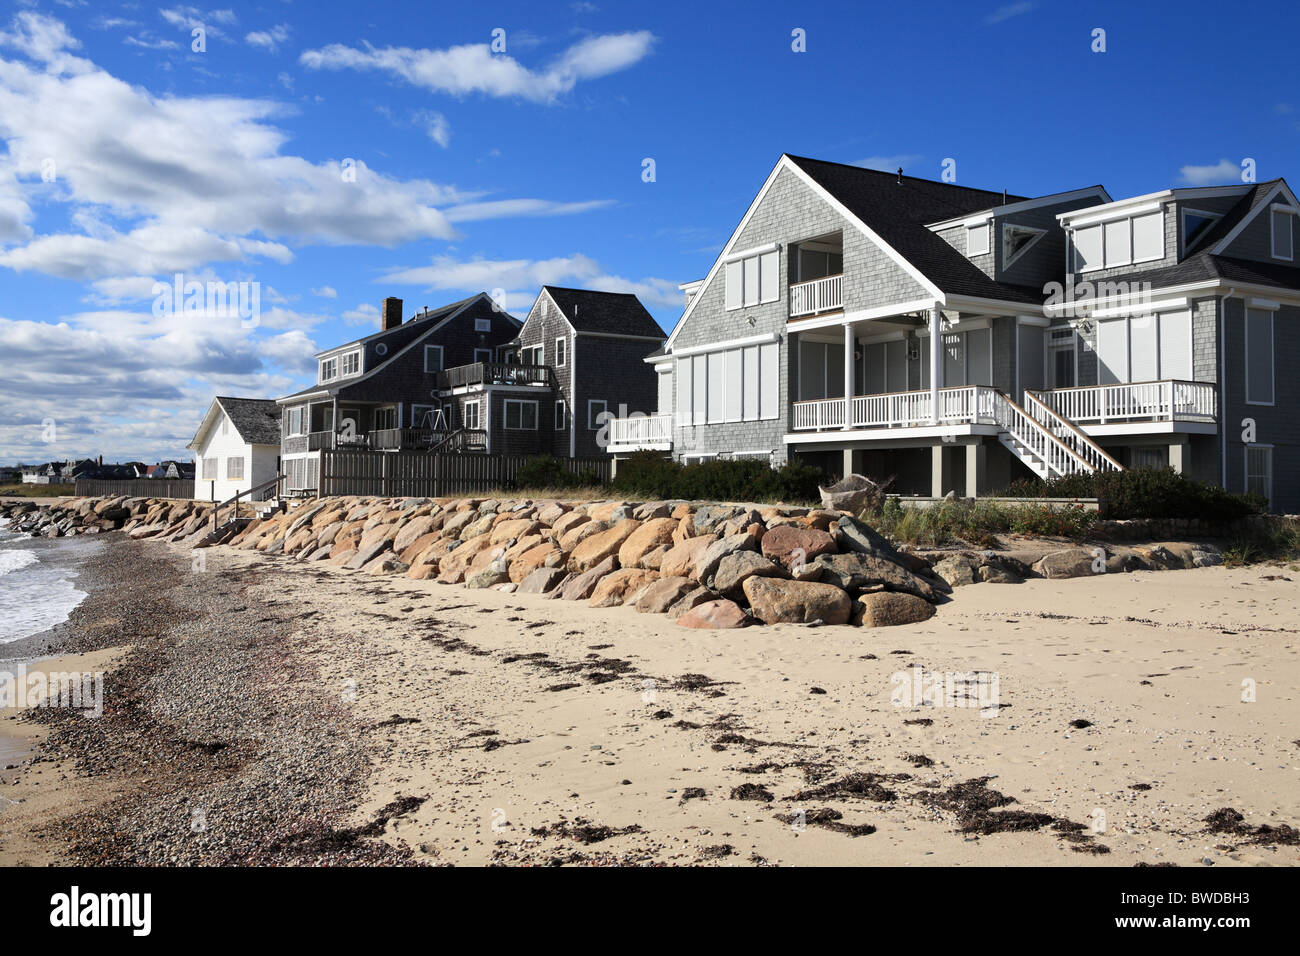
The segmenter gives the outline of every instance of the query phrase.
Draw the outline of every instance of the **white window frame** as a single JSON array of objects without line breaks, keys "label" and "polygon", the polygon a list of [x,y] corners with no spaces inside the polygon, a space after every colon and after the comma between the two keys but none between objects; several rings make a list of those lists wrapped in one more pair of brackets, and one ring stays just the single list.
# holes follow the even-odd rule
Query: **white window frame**
[{"label": "white window frame", "polygon": [[[244,477],[244,467],[245,459],[241,456],[227,456],[225,464],[226,480],[235,480],[242,481]],[[238,463],[238,474],[232,474],[231,463]]]},{"label": "white window frame", "polygon": [[[299,436],[307,434],[307,430],[309,423],[308,406],[297,406],[289,409],[287,413],[287,436]],[[297,421],[297,427],[295,427],[295,417]]]},{"label": "white window frame", "polygon": [[[986,220],[979,223],[965,225],[966,247],[966,254],[968,258],[988,254],[991,250],[990,235],[990,221]],[[982,249],[972,243],[972,239],[982,234]]]},{"label": "white window frame", "polygon": [[[724,310],[729,311],[780,301],[780,249],[764,248],[733,257],[724,263],[723,273],[724,291]],[[746,285],[745,278],[752,268],[755,276],[753,301],[746,301]],[[763,291],[765,284],[762,277],[769,268],[775,272],[775,280],[770,286],[771,294],[765,298]]]},{"label": "white window frame", "polygon": [[[588,430],[597,430],[602,426],[598,420],[598,416],[608,411],[608,402],[605,400],[588,400],[587,405],[587,426]],[[599,405],[599,412],[593,413],[593,409]]]},{"label": "white window frame", "polygon": [[[540,366],[545,364],[545,354],[544,345],[540,344],[521,347],[519,353],[519,363],[522,365],[533,365]],[[535,355],[535,359],[531,358]]]},{"label": "white window frame", "polygon": [[431,404],[412,404],[410,407],[410,427],[415,428],[421,427],[420,422],[422,417],[421,410],[429,416],[430,423],[428,427],[432,428],[434,419],[438,406]]},{"label": "white window frame", "polygon": [[[1002,268],[1006,269],[1018,261],[1046,234],[1048,230],[1009,222],[1002,225]],[[1018,230],[1034,234],[1030,241],[1013,255],[1008,255],[1009,234],[1011,230]]]},{"label": "white window frame", "polygon": [[[1280,208],[1275,206],[1270,208],[1270,248],[1272,257],[1282,261],[1294,261],[1294,226],[1290,220],[1294,213],[1289,207]],[[1280,255],[1276,243],[1277,232],[1276,219],[1279,215],[1287,217],[1288,235],[1290,239],[1290,247],[1287,255]]]},{"label": "white window frame", "polygon": [[[477,347],[473,351],[473,363],[491,363],[493,360],[493,349]],[[487,358],[481,358],[479,353],[484,353]]]},{"label": "white window frame", "polygon": [[557,399],[554,404],[554,412],[553,429],[556,431],[562,431],[566,429],[567,425],[567,415],[566,404],[563,399]]},{"label": "white window frame", "polygon": [[[340,363],[339,368],[341,377],[348,377],[354,375],[359,374],[361,369],[361,350],[355,350],[343,354],[340,358]],[[350,370],[348,367],[351,364],[353,366]]]},{"label": "white window frame", "polygon": [[1251,476],[1250,460],[1252,451],[1264,452],[1265,470],[1264,474],[1259,477],[1265,478],[1266,488],[1264,494],[1272,511],[1274,470],[1273,463],[1273,444],[1248,443],[1243,448],[1243,491],[1250,492]]},{"label": "white window frame", "polygon": [[487,333],[491,331],[491,318],[475,318],[475,331],[479,333]]},{"label": "white window frame", "polygon": [[567,360],[567,337],[560,336],[555,338],[555,368],[565,367]]},{"label": "white window frame", "polygon": [[[539,412],[537,400],[521,399],[505,399],[503,405],[503,429],[509,431],[537,431],[539,426]],[[531,427],[525,426],[523,411],[525,406],[531,406],[533,414],[533,423]],[[511,406],[517,406],[519,410],[519,424],[512,427],[509,423]]]},{"label": "white window frame", "polygon": [[466,429],[475,431],[480,430],[482,421],[480,400],[473,400],[465,403],[462,408],[462,426]]},{"label": "white window frame", "polygon": [[[1243,354],[1244,374],[1244,388],[1245,404],[1257,406],[1274,406],[1276,402],[1276,336],[1275,332],[1276,316],[1273,310],[1247,306],[1244,317],[1243,327],[1244,350]],[[1269,401],[1251,400],[1250,373],[1250,350],[1249,315],[1251,311],[1268,314],[1269,318],[1270,384]]]},{"label": "white window frame", "polygon": [[326,359],[321,360],[319,364],[319,382],[329,382],[338,377],[338,357],[331,357]]},{"label": "white window frame", "polygon": [[[424,370],[426,374],[430,374],[444,371],[444,349],[442,345],[426,344],[424,347]],[[430,353],[435,351],[437,354],[437,368],[430,368]]]},{"label": "white window frame", "polygon": [[206,457],[202,459],[201,476],[200,480],[209,481],[213,481],[218,480],[218,473],[219,461],[217,457]]},{"label": "white window frame", "polygon": [[[1105,269],[1139,264],[1161,260],[1166,257],[1165,209],[1149,210],[1126,216],[1071,227],[1069,236],[1070,244],[1070,254],[1074,271],[1081,274]],[[1136,258],[1136,246],[1134,240],[1134,221],[1138,218],[1144,218],[1160,215],[1160,225],[1161,245],[1159,255]],[[1077,230],[1099,226],[1101,239],[1100,264],[1085,268],[1080,268],[1075,237]],[[1127,259],[1111,261],[1107,253],[1106,229],[1121,221],[1127,222],[1129,255]]]}]

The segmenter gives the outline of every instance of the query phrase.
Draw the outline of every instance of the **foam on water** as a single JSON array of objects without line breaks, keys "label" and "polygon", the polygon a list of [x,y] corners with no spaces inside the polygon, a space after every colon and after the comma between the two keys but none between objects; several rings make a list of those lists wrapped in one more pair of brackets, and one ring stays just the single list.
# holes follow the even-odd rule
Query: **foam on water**
[{"label": "foam on water", "polygon": [[27,535],[14,533],[0,527],[0,644],[8,643],[46,630],[63,622],[87,594],[73,585],[77,562],[89,552],[88,543],[77,539],[42,541],[39,545]]}]

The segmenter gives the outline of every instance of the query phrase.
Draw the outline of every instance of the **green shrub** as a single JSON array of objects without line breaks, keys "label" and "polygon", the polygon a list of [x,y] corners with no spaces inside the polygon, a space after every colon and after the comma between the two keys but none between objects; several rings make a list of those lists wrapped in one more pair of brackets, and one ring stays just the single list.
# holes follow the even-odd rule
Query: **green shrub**
[{"label": "green shrub", "polygon": [[820,469],[801,463],[789,463],[773,470],[765,460],[713,460],[687,465],[665,458],[655,452],[639,452],[620,462],[611,488],[619,494],[654,499],[814,502],[819,499],[818,486],[826,480]]},{"label": "green shrub", "polygon": [[1119,519],[1197,518],[1210,521],[1234,521],[1247,515],[1267,512],[1267,502],[1259,495],[1230,493],[1217,486],[1189,479],[1168,468],[1142,468],[1071,476],[1049,480],[1029,479],[1013,483],[1002,494],[1009,497],[1086,498],[1103,498],[1106,518]]},{"label": "green shrub", "polygon": [[532,456],[517,472],[513,484],[514,488],[545,489],[572,489],[601,486],[602,482],[594,470],[586,470],[576,473],[566,470],[554,456]]}]

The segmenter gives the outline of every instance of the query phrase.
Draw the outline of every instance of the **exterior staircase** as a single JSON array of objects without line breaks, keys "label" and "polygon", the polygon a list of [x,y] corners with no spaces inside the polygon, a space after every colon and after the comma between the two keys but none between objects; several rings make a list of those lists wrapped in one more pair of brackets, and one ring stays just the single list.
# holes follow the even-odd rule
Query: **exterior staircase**
[{"label": "exterior staircase", "polygon": [[445,438],[432,444],[429,449],[430,453],[469,452],[486,452],[486,432],[482,430],[459,428],[449,433]]},{"label": "exterior staircase", "polygon": [[1032,393],[1027,391],[1025,395],[1027,410],[999,391],[994,404],[994,415],[999,427],[998,440],[1037,476],[1045,480],[1071,475],[1123,469],[1120,464],[1072,423],[1051,409]]}]

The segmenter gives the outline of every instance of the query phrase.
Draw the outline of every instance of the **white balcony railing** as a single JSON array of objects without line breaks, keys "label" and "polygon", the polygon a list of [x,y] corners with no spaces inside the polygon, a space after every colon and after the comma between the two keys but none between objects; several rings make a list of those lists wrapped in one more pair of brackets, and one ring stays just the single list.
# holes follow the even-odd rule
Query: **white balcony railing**
[{"label": "white balcony railing", "polygon": [[1088,425],[1139,421],[1160,422],[1188,421],[1213,422],[1217,420],[1217,387],[1211,383],[1167,380],[1151,382],[1095,386],[1049,390],[1036,393],[1037,397],[1054,412],[1078,425]]},{"label": "white balcony railing", "polygon": [[660,415],[648,416],[640,415],[610,420],[609,445],[621,448],[648,448],[671,445],[672,439],[672,415]]},{"label": "white balcony railing", "polygon": [[810,315],[842,308],[843,304],[843,274],[831,276],[791,285],[789,291],[791,317]]},{"label": "white balcony railing", "polygon": [[[931,424],[931,392],[925,390],[852,397],[850,427],[857,428],[925,426]],[[938,421],[942,424],[982,423],[992,424],[997,422],[997,391],[984,385],[939,389]],[[839,429],[845,427],[845,400],[840,398],[796,402],[793,407],[793,430],[812,430]]]}]

